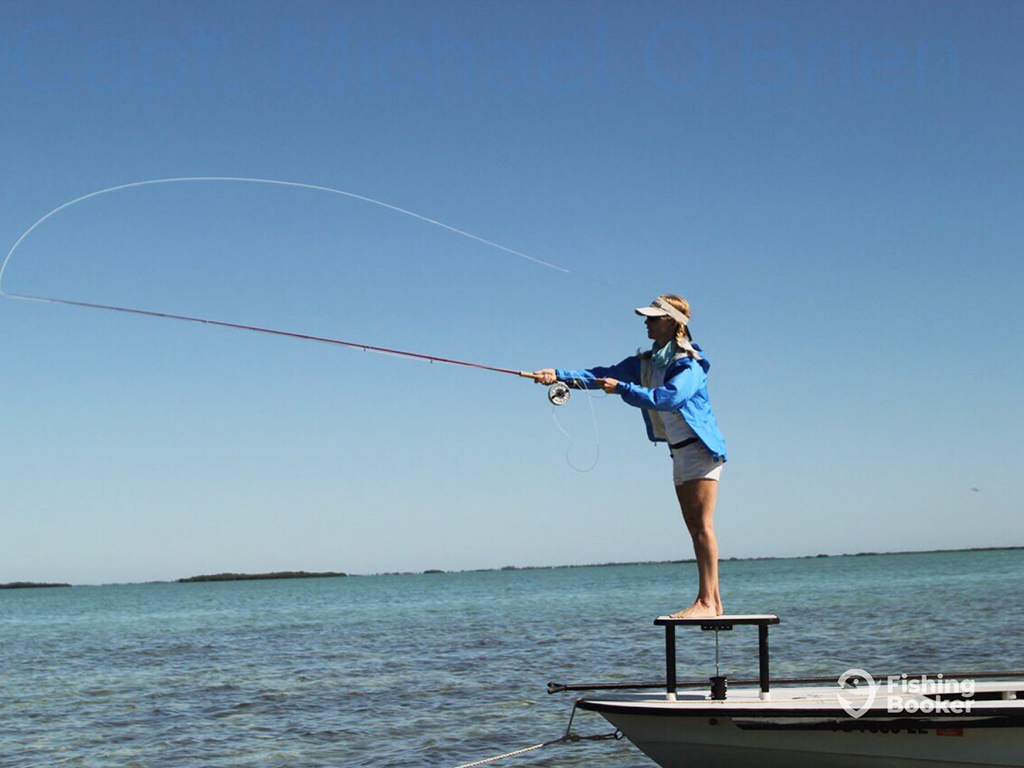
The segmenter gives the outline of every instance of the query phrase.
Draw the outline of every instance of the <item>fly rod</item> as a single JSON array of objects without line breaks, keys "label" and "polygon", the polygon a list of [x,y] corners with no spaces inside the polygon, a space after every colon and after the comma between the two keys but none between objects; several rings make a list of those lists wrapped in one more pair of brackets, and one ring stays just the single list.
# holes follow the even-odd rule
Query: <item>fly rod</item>
[{"label": "fly rod", "polygon": [[[536,381],[539,377],[530,372],[485,365],[478,363],[326,337],[206,318],[89,302],[4,292],[5,296],[18,299],[94,309],[189,322],[325,343],[368,351],[472,368],[529,378]],[[562,406],[569,398],[569,387],[562,382],[557,382],[549,388],[548,397],[553,404]]]}]

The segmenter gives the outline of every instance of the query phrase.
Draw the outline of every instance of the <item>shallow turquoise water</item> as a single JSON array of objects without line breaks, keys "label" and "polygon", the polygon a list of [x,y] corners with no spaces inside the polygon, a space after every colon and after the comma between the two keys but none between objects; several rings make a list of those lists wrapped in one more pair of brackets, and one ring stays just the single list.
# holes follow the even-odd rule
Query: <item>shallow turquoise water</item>
[{"label": "shallow turquoise water", "polygon": [[[546,682],[657,679],[663,674],[662,633],[650,623],[655,616],[683,606],[696,584],[693,563],[495,572],[192,584],[159,584],[0,591],[0,761],[1,765],[237,765],[452,766],[554,738],[563,731],[574,696],[546,694]],[[723,596],[729,612],[776,612],[784,622],[771,631],[772,675],[836,675],[852,665],[883,673],[1024,668],[1024,550],[723,562]],[[552,746],[496,765],[638,766],[650,764],[625,741]],[[714,672],[712,633],[679,631],[680,677],[704,677]],[[722,672],[743,677],[756,675],[756,631],[739,629],[722,637]],[[610,731],[598,716],[584,713],[576,721],[579,734]]]}]

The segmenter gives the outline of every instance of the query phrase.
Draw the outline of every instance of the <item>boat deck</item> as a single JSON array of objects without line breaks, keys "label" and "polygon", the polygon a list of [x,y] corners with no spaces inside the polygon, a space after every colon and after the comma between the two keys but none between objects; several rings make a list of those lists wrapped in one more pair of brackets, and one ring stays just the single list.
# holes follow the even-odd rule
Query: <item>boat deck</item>
[{"label": "boat deck", "polygon": [[[589,695],[580,700],[579,707],[586,709],[599,709],[601,704],[652,711],[698,711],[706,716],[715,712],[734,711],[764,712],[783,708],[789,712],[832,710],[838,717],[847,715],[842,700],[855,711],[862,710],[865,715],[888,714],[888,694],[884,679],[876,692],[864,688],[842,688],[838,686],[773,687],[771,699],[763,699],[759,688],[730,688],[726,700],[714,699],[708,691],[678,692],[673,696],[667,692],[642,692]],[[906,702],[913,701],[917,703],[916,711],[932,706],[937,702],[970,701],[973,712],[1012,710],[1024,714],[1024,680],[1010,681],[986,681],[974,683],[974,696],[969,698],[953,693],[902,693],[898,689],[891,694]]]}]

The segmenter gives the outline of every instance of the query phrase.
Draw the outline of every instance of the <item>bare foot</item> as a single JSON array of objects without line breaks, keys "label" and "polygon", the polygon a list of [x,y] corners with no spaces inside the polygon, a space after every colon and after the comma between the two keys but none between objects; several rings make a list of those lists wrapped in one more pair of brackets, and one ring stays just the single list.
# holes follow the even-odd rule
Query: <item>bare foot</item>
[{"label": "bare foot", "polygon": [[721,614],[721,611],[709,604],[697,601],[688,608],[670,615],[670,618],[675,618],[680,619],[687,618],[714,618]]}]

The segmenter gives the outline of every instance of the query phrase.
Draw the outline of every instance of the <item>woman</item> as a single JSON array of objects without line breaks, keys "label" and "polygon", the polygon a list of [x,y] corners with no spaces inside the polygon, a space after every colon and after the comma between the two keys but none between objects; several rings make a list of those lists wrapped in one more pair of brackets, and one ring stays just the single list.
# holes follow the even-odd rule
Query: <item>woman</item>
[{"label": "woman", "polygon": [[683,517],[693,541],[699,575],[699,595],[690,607],[671,615],[676,618],[704,618],[722,615],[723,609],[719,592],[717,543],[713,523],[719,476],[726,458],[725,442],[710,407],[705,377],[710,366],[692,340],[689,330],[690,308],[687,301],[673,294],[662,294],[647,307],[638,308],[634,311],[645,318],[648,337],[653,340],[652,349],[626,359],[614,366],[579,370],[545,369],[530,374],[537,383],[546,384],[562,381],[581,387],[602,389],[610,394],[619,394],[626,403],[641,409],[651,442],[668,442],[673,462],[673,475],[676,493]]}]

